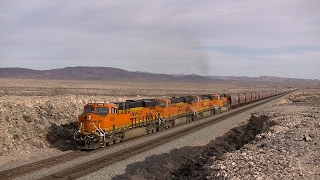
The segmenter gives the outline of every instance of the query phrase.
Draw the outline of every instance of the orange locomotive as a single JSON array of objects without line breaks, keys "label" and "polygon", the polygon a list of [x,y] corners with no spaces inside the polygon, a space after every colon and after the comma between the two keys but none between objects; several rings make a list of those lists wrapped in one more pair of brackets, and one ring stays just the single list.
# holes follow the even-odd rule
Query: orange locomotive
[{"label": "orange locomotive", "polygon": [[[84,112],[78,118],[78,122],[79,130],[75,134],[74,138],[80,142],[80,145],[85,146],[81,148],[90,149],[94,149],[122,141],[130,138],[130,135],[133,133],[139,135],[144,134],[147,129],[146,127],[153,126],[157,117],[156,118],[156,114],[155,107],[158,101],[152,100],[141,100],[139,101],[129,101],[117,103],[109,103],[105,102],[99,103],[90,103],[84,106]],[[132,132],[133,129],[137,129],[136,131]]]},{"label": "orange locomotive", "polygon": [[221,111],[221,107],[225,106],[224,102],[220,102],[221,100],[214,95],[204,95],[200,96],[177,97],[158,99],[144,99],[135,101],[131,100],[127,100],[126,102],[116,102],[112,103],[108,102],[99,102],[89,103],[84,106],[84,111],[78,118],[78,131],[75,132],[74,137],[78,142],[79,149],[95,149],[130,139],[135,137],[165,129],[176,125],[202,118]]},{"label": "orange locomotive", "polygon": [[232,103],[228,100],[227,96],[229,95],[223,94],[210,94],[210,98],[213,103],[216,107],[216,112],[214,113],[217,113],[228,110],[230,108],[231,104]]}]

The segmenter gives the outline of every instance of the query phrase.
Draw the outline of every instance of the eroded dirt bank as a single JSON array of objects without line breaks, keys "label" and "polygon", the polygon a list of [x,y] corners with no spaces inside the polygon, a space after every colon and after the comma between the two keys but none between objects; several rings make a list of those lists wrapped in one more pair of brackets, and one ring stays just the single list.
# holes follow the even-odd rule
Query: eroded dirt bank
[{"label": "eroded dirt bank", "polygon": [[180,149],[176,149],[166,154],[151,156],[144,161],[127,166],[126,173],[122,175],[114,177],[113,179],[254,179],[320,179],[320,144],[319,140],[320,134],[320,93],[318,89],[301,91],[284,100],[280,101],[278,105],[253,113],[249,122],[231,130],[221,137],[217,138],[206,146],[196,147],[187,147]]}]

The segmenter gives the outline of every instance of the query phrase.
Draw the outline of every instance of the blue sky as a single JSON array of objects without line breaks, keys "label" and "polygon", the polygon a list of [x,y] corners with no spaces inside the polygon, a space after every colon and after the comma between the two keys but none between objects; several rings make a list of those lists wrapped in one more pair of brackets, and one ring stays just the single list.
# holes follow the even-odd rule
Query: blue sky
[{"label": "blue sky", "polygon": [[248,0],[236,1],[226,0],[222,1],[214,0],[172,0],[150,1],[145,0],[129,1],[110,1],[106,0],[92,1],[75,0],[65,1],[30,0],[18,1],[12,1],[0,0],[0,67],[19,67],[43,70],[75,66],[93,66],[114,67],[134,71],[146,71],[156,73],[177,74],[181,73],[188,74],[232,76],[272,76],[314,79],[320,79],[320,0],[290,0],[270,1]]}]

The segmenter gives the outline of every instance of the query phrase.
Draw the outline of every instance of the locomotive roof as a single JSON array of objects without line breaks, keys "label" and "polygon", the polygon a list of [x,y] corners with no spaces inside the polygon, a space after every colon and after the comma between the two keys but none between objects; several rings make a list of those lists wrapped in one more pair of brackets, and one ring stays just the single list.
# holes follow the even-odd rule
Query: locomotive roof
[{"label": "locomotive roof", "polygon": [[94,103],[89,103],[84,106],[102,107],[112,107],[117,108],[119,107],[115,104],[111,102],[92,102]]}]

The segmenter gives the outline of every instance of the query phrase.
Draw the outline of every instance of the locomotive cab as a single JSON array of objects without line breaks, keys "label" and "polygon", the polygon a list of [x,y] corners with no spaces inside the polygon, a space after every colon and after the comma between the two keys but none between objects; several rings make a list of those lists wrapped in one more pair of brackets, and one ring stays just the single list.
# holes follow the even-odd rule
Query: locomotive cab
[{"label": "locomotive cab", "polygon": [[196,95],[192,96],[188,96],[186,97],[190,98],[191,101],[190,102],[191,106],[190,107],[195,111],[199,111],[203,109],[203,104],[201,100],[201,97],[200,97]]},{"label": "locomotive cab", "polygon": [[214,104],[214,105],[219,107],[223,107],[227,105],[227,97],[226,99],[225,95],[221,94],[210,94],[210,99]]},{"label": "locomotive cab", "polygon": [[118,113],[118,106],[113,103],[90,103],[86,105],[85,104],[83,113],[78,117],[78,121],[79,133],[86,135],[93,134],[98,134],[101,128],[101,127],[105,127],[106,125],[111,123],[112,119],[114,119],[113,115]]},{"label": "locomotive cab", "polygon": [[140,100],[136,101],[132,100],[127,100],[126,102],[102,103],[90,103],[84,106],[84,110],[82,114],[78,117],[78,131],[75,132],[74,137],[79,143],[79,148],[86,149],[95,149],[116,143],[125,140],[145,134],[148,129],[144,126],[156,123],[152,122],[156,119],[155,108],[157,104],[156,100],[150,99]]},{"label": "locomotive cab", "polygon": [[170,117],[170,113],[171,101],[169,99],[165,98],[166,99],[156,99],[158,103],[158,104],[155,108],[156,112],[160,114],[159,115],[165,118],[166,118]]}]

